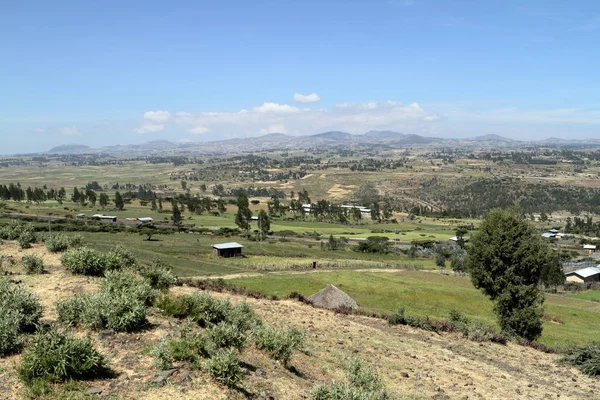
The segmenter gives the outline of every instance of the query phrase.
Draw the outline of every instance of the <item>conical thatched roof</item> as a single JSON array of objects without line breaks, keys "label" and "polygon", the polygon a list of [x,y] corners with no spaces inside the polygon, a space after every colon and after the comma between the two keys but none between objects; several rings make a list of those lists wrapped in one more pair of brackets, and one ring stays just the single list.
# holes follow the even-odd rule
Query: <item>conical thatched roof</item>
[{"label": "conical thatched roof", "polygon": [[328,285],[328,286],[307,299],[316,306],[329,309],[332,309],[344,307],[354,309],[358,307],[357,302],[344,292],[333,285]]}]

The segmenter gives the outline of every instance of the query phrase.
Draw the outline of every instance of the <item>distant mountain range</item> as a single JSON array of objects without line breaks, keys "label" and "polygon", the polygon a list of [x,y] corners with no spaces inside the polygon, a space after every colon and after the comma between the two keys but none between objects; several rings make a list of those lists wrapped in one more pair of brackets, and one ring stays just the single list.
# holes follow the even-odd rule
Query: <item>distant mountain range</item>
[{"label": "distant mountain range", "polygon": [[68,144],[55,147],[46,152],[50,154],[96,154],[103,153],[108,154],[155,153],[179,153],[190,152],[203,154],[214,153],[231,153],[245,151],[259,151],[281,149],[304,149],[318,147],[362,148],[372,146],[380,146],[384,148],[397,149],[415,147],[444,147],[493,148],[517,148],[527,146],[600,146],[600,139],[573,140],[553,138],[537,141],[520,141],[496,135],[487,135],[468,138],[455,139],[431,137],[388,131],[372,131],[361,134],[352,134],[340,131],[330,131],[312,135],[298,136],[292,136],[280,133],[273,133],[257,137],[232,139],[209,142],[202,142],[174,143],[164,140],[158,140],[135,145],[117,145],[93,149],[87,146],[78,144]]}]

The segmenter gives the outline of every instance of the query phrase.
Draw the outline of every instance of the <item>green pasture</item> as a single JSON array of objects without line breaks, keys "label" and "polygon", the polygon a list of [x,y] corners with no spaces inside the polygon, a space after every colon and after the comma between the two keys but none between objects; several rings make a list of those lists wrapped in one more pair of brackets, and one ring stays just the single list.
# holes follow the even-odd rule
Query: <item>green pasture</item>
[{"label": "green pasture", "polygon": [[[199,276],[222,275],[249,272],[263,272],[293,270],[303,270],[311,268],[312,262],[317,261],[320,269],[366,269],[381,268],[404,269],[427,269],[436,268],[433,260],[394,255],[368,254],[355,252],[349,249],[330,251],[322,249],[320,244],[302,240],[286,242],[271,240],[260,242],[249,241],[238,237],[215,237],[208,235],[188,234],[154,235],[152,241],[144,240],[145,236],[128,233],[99,233],[79,232],[84,238],[86,245],[101,251],[108,251],[118,244],[132,251],[141,262],[149,263],[155,258],[160,258],[171,265],[178,276]],[[235,241],[244,246],[245,258],[215,258],[212,253],[212,244]]]},{"label": "green pasture", "polygon": [[[294,291],[310,296],[329,284],[334,284],[354,298],[362,309],[383,313],[391,313],[404,306],[408,312],[418,315],[427,315],[433,318],[446,318],[450,310],[455,309],[470,317],[489,323],[495,323],[495,317],[492,310],[492,303],[486,297],[473,287],[468,278],[421,271],[375,272],[345,271],[335,271],[293,275],[264,276],[231,280],[238,286],[272,295],[284,296]],[[556,346],[586,342],[597,340],[600,329],[600,303],[561,295],[546,295],[544,333],[540,340],[544,344]]]}]

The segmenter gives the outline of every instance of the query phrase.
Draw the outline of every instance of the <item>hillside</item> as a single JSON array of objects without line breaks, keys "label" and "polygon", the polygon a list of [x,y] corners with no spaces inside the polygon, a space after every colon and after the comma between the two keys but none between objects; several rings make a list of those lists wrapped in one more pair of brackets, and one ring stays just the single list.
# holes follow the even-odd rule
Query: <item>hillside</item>
[{"label": "hillside", "polygon": [[[456,334],[437,334],[403,326],[389,327],[385,321],[368,317],[342,315],[312,307],[293,300],[273,300],[246,298],[238,295],[214,293],[217,298],[228,298],[234,303],[246,301],[267,324],[277,327],[295,325],[306,332],[307,351],[293,356],[289,369],[269,358],[252,346],[242,355],[246,376],[241,388],[229,390],[215,383],[206,373],[183,367],[168,371],[160,371],[154,367],[148,349],[165,337],[177,337],[183,328],[180,321],[165,317],[156,309],[151,309],[149,317],[151,326],[144,331],[133,333],[91,332],[92,341],[107,356],[116,376],[110,379],[87,382],[68,398],[80,398],[87,391],[119,399],[234,399],[238,398],[273,399],[287,399],[310,398],[310,390],[318,384],[344,380],[344,366],[348,357],[359,357],[374,363],[389,389],[407,399],[469,399],[474,398],[505,399],[550,398],[575,399],[594,398],[599,381],[585,376],[574,368],[555,364],[556,356],[512,344],[473,343]],[[5,241],[0,251],[18,261],[23,254],[37,254],[43,256],[48,272],[43,275],[22,275],[18,263],[7,268],[13,280],[20,280],[39,296],[44,307],[44,319],[49,322],[57,319],[53,305],[57,300],[70,297],[77,293],[96,291],[101,278],[94,278],[70,275],[60,266],[59,255],[49,253],[39,244],[28,250],[18,250],[16,244]],[[14,366],[20,362],[21,355],[0,359],[0,397],[7,399],[21,398],[23,387],[15,377]],[[175,287],[170,290],[176,294],[189,293],[199,290],[188,287]],[[87,331],[79,330],[78,335],[84,336]]]},{"label": "hillside", "polygon": [[376,131],[372,130],[362,134],[355,134],[339,131],[331,131],[309,135],[292,136],[280,133],[273,133],[256,137],[238,138],[205,142],[174,143],[164,140],[157,140],[141,144],[121,145],[108,146],[95,149],[80,145],[64,145],[55,147],[47,153],[72,154],[88,153],[93,154],[102,153],[116,155],[143,153],[180,153],[193,152],[203,154],[214,153],[218,154],[253,151],[260,151],[286,149],[308,149],[316,147],[337,147],[348,148],[359,145],[366,146],[387,146],[391,148],[399,149],[414,146],[427,146],[433,148],[438,148],[450,146],[458,148],[481,148],[485,149],[504,148],[518,148],[536,145],[589,147],[596,146],[600,143],[597,139],[576,140],[551,138],[541,141],[519,141],[492,134],[461,139],[432,137],[388,131]]}]

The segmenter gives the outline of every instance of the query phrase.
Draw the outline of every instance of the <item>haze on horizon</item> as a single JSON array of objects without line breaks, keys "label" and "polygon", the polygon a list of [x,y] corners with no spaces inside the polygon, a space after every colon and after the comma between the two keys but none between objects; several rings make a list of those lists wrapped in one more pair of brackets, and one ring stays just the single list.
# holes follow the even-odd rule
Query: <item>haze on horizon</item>
[{"label": "haze on horizon", "polygon": [[437,137],[462,137],[493,134],[523,140],[557,137],[570,138],[600,138],[600,56],[596,48],[600,37],[600,3],[594,0],[564,1],[384,0],[266,1],[127,1],[84,2],[72,0],[50,2],[38,0],[2,4],[0,15],[0,154],[44,151],[63,143],[78,143],[96,147],[164,139],[174,142],[205,141],[279,133],[306,135],[331,130],[361,133],[371,130],[388,130]]}]

